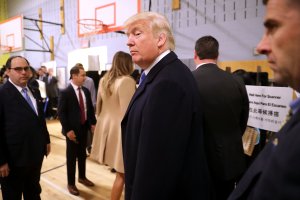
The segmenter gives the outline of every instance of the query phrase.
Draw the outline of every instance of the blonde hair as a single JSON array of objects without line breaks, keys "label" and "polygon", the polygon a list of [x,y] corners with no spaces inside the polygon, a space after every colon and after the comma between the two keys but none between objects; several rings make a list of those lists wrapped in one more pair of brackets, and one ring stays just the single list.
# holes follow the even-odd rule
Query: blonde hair
[{"label": "blonde hair", "polygon": [[130,54],[120,51],[114,55],[111,69],[104,75],[102,82],[102,90],[106,92],[104,93],[109,96],[112,95],[111,87],[116,79],[121,76],[123,76],[130,75],[133,71],[134,70],[132,58]]},{"label": "blonde hair", "polygon": [[175,42],[171,27],[166,17],[158,13],[152,12],[143,12],[134,15],[125,21],[124,26],[126,30],[129,26],[138,21],[144,21],[148,22],[151,31],[152,30],[153,31],[153,35],[156,36],[157,36],[161,33],[165,33],[167,37],[167,45],[168,49],[173,51],[175,48]]}]

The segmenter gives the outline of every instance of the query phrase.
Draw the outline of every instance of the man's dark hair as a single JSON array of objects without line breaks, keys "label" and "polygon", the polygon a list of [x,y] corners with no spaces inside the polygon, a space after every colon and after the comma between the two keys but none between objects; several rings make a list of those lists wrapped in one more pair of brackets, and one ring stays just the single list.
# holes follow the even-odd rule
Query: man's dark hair
[{"label": "man's dark hair", "polygon": [[83,67],[83,64],[81,63],[76,63],[75,66],[82,67]]},{"label": "man's dark hair", "polygon": [[195,49],[197,56],[201,59],[217,59],[219,54],[219,44],[217,40],[214,37],[210,36],[203,36],[197,40],[195,45]]},{"label": "man's dark hair", "polygon": [[70,79],[72,79],[72,75],[78,75],[80,73],[80,69],[84,70],[83,66],[78,65],[76,64],[75,66],[71,68],[70,73]]},{"label": "man's dark hair", "polygon": [[[286,2],[290,4],[291,6],[291,4],[294,5],[300,6],[300,1],[298,0],[286,0]],[[263,4],[263,5],[267,5],[269,1],[270,0],[262,0]]]},{"label": "man's dark hair", "polygon": [[6,67],[6,69],[10,69],[11,67],[11,63],[14,58],[21,58],[25,59],[26,63],[27,61],[28,66],[30,66],[30,64],[28,60],[24,57],[20,56],[12,56],[9,58],[8,59],[5,65]]},{"label": "man's dark hair", "polygon": [[6,70],[6,68],[4,64],[3,66],[0,70],[0,76],[1,78],[4,74]]}]

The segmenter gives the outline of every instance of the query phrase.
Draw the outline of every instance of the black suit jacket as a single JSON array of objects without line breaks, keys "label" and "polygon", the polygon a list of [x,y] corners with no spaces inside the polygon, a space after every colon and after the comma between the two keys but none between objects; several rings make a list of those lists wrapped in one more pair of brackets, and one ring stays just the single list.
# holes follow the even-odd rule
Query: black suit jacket
[{"label": "black suit jacket", "polygon": [[58,84],[57,86],[58,81],[56,77],[54,76],[53,75],[49,83],[48,78],[49,77],[48,75],[45,79],[46,93],[49,98],[53,98],[58,97]]},{"label": "black suit jacket", "polygon": [[34,112],[22,95],[10,81],[7,81],[0,89],[0,165],[7,164],[19,167],[34,166],[41,166],[43,158],[46,152],[46,145],[50,143],[50,139],[46,124],[44,117],[42,100],[38,90],[29,88],[37,102],[38,115]]},{"label": "black suit jacket", "polygon": [[214,64],[204,64],[196,69],[193,73],[198,85],[200,95],[204,105],[204,128],[206,152],[210,171],[213,178],[217,180],[227,181],[236,179],[246,170],[246,162],[242,144],[242,136],[247,125],[249,109],[249,101],[245,86],[241,80],[239,81],[230,74],[218,68],[218,66]]},{"label": "black suit jacket", "polygon": [[276,135],[274,139],[267,144],[249,168],[229,198],[230,200],[239,199],[249,199],[258,200],[281,199],[296,200],[300,199],[300,144],[300,112],[298,111],[285,125]]},{"label": "black suit jacket", "polygon": [[197,199],[207,199],[209,192],[209,181],[207,165],[204,153],[202,125],[202,116],[200,110],[200,102],[196,84],[189,69],[179,60],[174,52],[171,52],[156,64],[151,70],[144,81],[138,88],[132,99],[122,122],[122,134],[123,150],[125,170],[125,200],[136,200]]},{"label": "black suit jacket", "polygon": [[[58,114],[62,127],[62,132],[64,135],[71,130],[73,130],[78,138],[80,138],[81,120],[80,113],[80,109],[79,102],[74,89],[70,83],[67,88],[61,91],[59,95],[58,108]],[[84,92],[86,99],[87,119],[87,123],[88,127],[89,127],[96,124],[96,120],[93,106],[90,93],[87,88],[83,87],[82,86],[82,91]]]}]

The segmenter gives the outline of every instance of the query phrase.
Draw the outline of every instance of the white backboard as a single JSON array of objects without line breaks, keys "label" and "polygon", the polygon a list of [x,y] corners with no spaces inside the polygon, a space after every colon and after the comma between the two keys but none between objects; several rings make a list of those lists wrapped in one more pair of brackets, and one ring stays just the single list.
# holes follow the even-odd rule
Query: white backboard
[{"label": "white backboard", "polygon": [[7,53],[12,52],[19,51],[23,50],[23,17],[24,16],[20,15],[5,20],[0,22],[0,48],[1,52]]},{"label": "white backboard", "polygon": [[[100,0],[78,0],[78,20],[85,19],[92,19],[101,20],[107,27],[105,32],[110,32],[122,30],[122,27],[125,21],[131,16],[139,12],[140,12],[140,0]],[[89,33],[93,33],[93,31],[86,30],[81,24],[78,24],[78,36],[81,37],[85,35],[83,34]]]}]

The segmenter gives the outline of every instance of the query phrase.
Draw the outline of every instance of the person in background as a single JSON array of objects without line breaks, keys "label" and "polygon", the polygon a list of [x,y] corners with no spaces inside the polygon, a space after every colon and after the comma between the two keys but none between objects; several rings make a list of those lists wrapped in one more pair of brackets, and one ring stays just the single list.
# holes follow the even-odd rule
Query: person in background
[{"label": "person in background", "polygon": [[30,87],[28,84],[30,65],[27,59],[21,56],[12,56],[7,60],[6,65],[8,80],[4,85],[0,87],[0,181],[3,200],[21,200],[23,195],[23,200],[39,200],[41,191],[40,178],[41,168],[44,156],[48,156],[50,152],[50,139],[46,124],[44,117],[42,101],[39,90]]},{"label": "person in background", "polygon": [[193,74],[197,82],[200,96],[203,104],[204,116],[204,138],[208,163],[211,174],[214,190],[215,198],[219,200],[226,200],[235,187],[235,184],[246,169],[246,156],[243,150],[242,137],[247,125],[249,109],[249,101],[245,85],[241,79],[234,78],[230,73],[224,71],[217,66],[217,62],[219,54],[219,43],[213,36],[203,36],[196,41],[194,56],[194,61],[197,66]]},{"label": "person in background", "polygon": [[[260,199],[300,199],[300,161],[299,157],[300,153],[300,98],[296,98],[290,105],[291,111],[289,119],[281,129],[266,145],[243,176],[236,188],[229,197],[230,200],[241,199],[251,199],[255,200]],[[298,92],[300,91],[300,21],[300,0],[264,0],[263,2],[266,6],[265,19],[264,17],[265,32],[260,42],[257,47],[258,52],[266,55],[271,68],[274,73],[274,81],[283,84],[287,84],[292,88]]]},{"label": "person in background", "polygon": [[46,92],[48,99],[48,104],[46,112],[46,116],[49,120],[50,119],[56,118],[57,112],[56,114],[55,108],[57,108],[58,96],[58,80],[53,74],[53,68],[49,68],[48,71],[46,79],[45,77],[46,82],[45,87],[46,85]]},{"label": "person in background", "polygon": [[133,63],[130,54],[120,51],[114,55],[111,69],[107,72],[101,80],[99,86],[97,98],[97,108],[96,110],[97,122],[94,135],[92,152],[91,154],[91,158],[101,163],[109,166],[116,170],[116,176],[111,193],[111,200],[119,200],[123,191],[124,181],[124,169],[122,149],[121,130],[121,122],[127,109],[129,103],[135,91],[136,85],[135,80],[130,75],[133,71]]},{"label": "person in background", "polygon": [[67,167],[68,189],[71,194],[75,195],[79,195],[79,191],[75,184],[76,160],[78,160],[78,181],[86,186],[94,186],[93,182],[86,178],[86,155],[87,133],[88,129],[94,132],[96,121],[94,113],[94,110],[91,98],[90,93],[83,85],[86,75],[83,67],[75,66],[70,69],[70,75],[71,81],[67,88],[61,91],[59,95],[58,108],[58,114],[60,122],[62,126],[62,132],[66,137],[66,147]]},{"label": "person in background", "polygon": [[[92,101],[94,109],[96,110],[96,93],[95,84],[93,79],[87,76],[86,77],[86,78],[83,85],[85,87],[90,91]],[[87,143],[87,153],[90,154],[91,152],[92,145],[93,135],[90,130],[89,132],[88,130]],[[84,66],[80,63],[75,64],[82,67]]]},{"label": "person in background", "polygon": [[[83,86],[87,88],[89,91],[91,95],[92,102],[93,104],[94,110],[96,110],[96,91],[94,81],[93,79],[87,76],[86,75],[85,80]],[[89,130],[88,129],[87,138],[87,148],[86,146],[87,156],[89,156],[90,155],[92,146],[93,133]],[[74,65],[82,68],[84,68],[82,63],[77,63]]]},{"label": "person in background", "polygon": [[29,75],[28,85],[32,87],[31,88],[35,89],[39,89],[39,84],[37,80],[36,81],[37,75],[37,74],[34,68],[30,66]]},{"label": "person in background", "polygon": [[239,69],[235,70],[233,73],[232,71],[233,76],[238,77],[242,79],[245,85],[256,85],[256,81],[255,79],[251,77],[250,73],[246,71],[243,69]]},{"label": "person in background", "polygon": [[[96,93],[95,84],[93,79],[87,76],[86,76],[83,86],[87,88],[90,92],[91,93],[91,97],[94,108],[95,110],[96,108]],[[82,63],[76,63],[75,66],[78,66],[83,68],[83,67]]]},{"label": "person in background", "polygon": [[8,78],[6,72],[6,68],[4,64],[3,66],[0,70],[0,86],[6,82]]},{"label": "person in background", "polygon": [[130,103],[127,111],[122,121],[122,139],[125,173],[125,200],[147,200],[186,199],[208,199],[210,194],[209,175],[204,149],[201,105],[196,83],[190,70],[181,62],[173,51],[175,47],[174,40],[170,25],[164,16],[154,12],[143,12],[130,17],[124,24],[128,38],[127,43],[134,63],[144,70],[141,76],[141,82]]},{"label": "person in background", "polygon": [[132,77],[136,82],[137,85],[139,83],[140,73],[138,69],[134,69],[134,70],[131,75]]},{"label": "person in background", "polygon": [[38,70],[38,78],[40,81],[44,81],[46,83],[47,82],[47,78],[48,74],[47,75],[47,70],[46,66],[41,66]]}]

